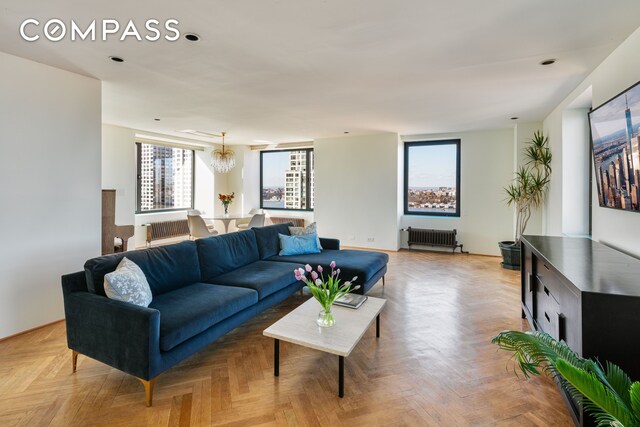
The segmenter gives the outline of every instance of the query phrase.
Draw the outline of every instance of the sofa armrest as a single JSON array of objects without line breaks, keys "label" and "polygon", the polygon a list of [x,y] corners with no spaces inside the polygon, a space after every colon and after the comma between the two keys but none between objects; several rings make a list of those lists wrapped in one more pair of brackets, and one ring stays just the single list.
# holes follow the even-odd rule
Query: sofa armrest
[{"label": "sofa armrest", "polygon": [[154,361],[158,359],[159,349],[160,314],[158,310],[113,300],[88,292],[68,292],[64,298],[68,347],[82,354],[88,356],[127,373],[146,380],[153,378],[157,374]]},{"label": "sofa armrest", "polygon": [[340,241],[339,239],[329,238],[320,238],[320,243],[323,249],[335,250],[339,250],[340,248]]}]

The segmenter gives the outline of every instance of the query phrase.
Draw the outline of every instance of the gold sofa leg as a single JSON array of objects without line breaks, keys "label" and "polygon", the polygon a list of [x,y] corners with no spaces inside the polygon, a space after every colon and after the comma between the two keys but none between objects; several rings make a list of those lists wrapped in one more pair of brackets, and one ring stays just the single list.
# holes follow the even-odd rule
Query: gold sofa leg
[{"label": "gold sofa leg", "polygon": [[150,380],[145,380],[135,377],[143,384],[145,391],[145,396],[146,406],[151,408],[152,404],[154,387],[157,377]]},{"label": "gold sofa leg", "polygon": [[75,373],[77,368],[78,351],[72,350],[72,372]]},{"label": "gold sofa leg", "polygon": [[383,274],[382,279],[382,284],[384,288],[385,285],[385,277]]}]

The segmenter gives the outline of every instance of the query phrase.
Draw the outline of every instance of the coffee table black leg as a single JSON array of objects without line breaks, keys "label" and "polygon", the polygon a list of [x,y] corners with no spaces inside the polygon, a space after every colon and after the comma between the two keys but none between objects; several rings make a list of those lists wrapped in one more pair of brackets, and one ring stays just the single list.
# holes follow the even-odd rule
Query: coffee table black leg
[{"label": "coffee table black leg", "polygon": [[278,377],[279,375],[279,339],[275,339],[274,344],[274,376]]},{"label": "coffee table black leg", "polygon": [[341,399],[344,395],[344,356],[339,356],[339,396]]},{"label": "coffee table black leg", "polygon": [[376,337],[379,338],[380,336],[380,314],[378,314],[376,318]]}]

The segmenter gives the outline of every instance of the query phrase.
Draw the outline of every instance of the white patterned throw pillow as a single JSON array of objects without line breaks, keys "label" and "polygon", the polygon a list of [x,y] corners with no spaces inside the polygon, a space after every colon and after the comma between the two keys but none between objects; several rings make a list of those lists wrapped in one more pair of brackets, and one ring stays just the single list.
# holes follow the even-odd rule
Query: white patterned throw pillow
[{"label": "white patterned throw pillow", "polygon": [[[290,226],[289,229],[291,236],[298,236],[312,234],[317,233],[317,227],[316,222],[314,222],[305,227],[296,227]],[[320,240],[318,236],[317,243],[318,247],[321,251],[323,249],[320,243]]]},{"label": "white patterned throw pillow", "polygon": [[125,257],[121,261],[114,272],[106,274],[104,278],[104,287],[107,297],[111,299],[131,303],[140,306],[148,307],[152,300],[152,294],[147,280],[143,272],[138,265]]}]

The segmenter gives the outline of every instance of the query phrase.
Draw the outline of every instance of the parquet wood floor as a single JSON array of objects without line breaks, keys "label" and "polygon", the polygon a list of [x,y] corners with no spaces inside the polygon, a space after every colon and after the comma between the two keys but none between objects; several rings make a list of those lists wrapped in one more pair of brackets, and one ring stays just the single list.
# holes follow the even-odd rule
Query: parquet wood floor
[{"label": "parquet wood floor", "polygon": [[385,289],[379,282],[369,294],[389,300],[382,314],[382,338],[375,339],[375,326],[368,331],[345,364],[345,398],[337,398],[337,357],[282,342],[280,377],[273,377],[273,341],[261,335],[265,328],[309,297],[296,294],[280,305],[266,311],[158,378],[152,408],[145,407],[143,387],[135,378],[80,355],[76,374],[71,373],[71,352],[66,347],[64,322],[0,342],[0,426],[188,426],[361,426],[441,426],[556,426],[573,425],[556,387],[546,378],[517,379],[507,367],[508,356],[489,343],[497,331],[527,327],[520,318],[518,273],[500,269],[498,258],[403,251],[392,254]]}]

